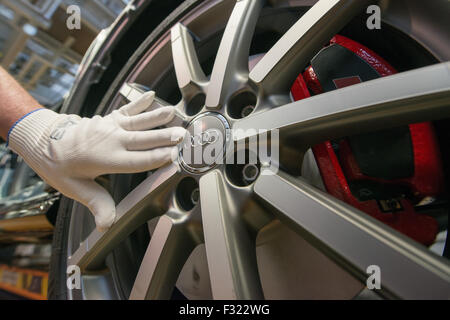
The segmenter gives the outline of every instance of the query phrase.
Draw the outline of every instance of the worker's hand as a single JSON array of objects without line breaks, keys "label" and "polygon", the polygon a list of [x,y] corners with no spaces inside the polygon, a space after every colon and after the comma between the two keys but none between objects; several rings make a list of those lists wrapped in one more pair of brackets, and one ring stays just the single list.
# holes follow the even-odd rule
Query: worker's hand
[{"label": "worker's hand", "polygon": [[115,219],[115,203],[109,193],[93,180],[100,175],[118,173],[134,173],[148,171],[159,167],[171,161],[177,150],[176,144],[182,141],[186,133],[184,128],[178,127],[150,130],[168,123],[175,117],[175,107],[162,107],[153,111],[145,112],[151,105],[154,99],[154,92],[145,94],[139,99],[104,117],[82,118],[76,115],[59,114],[47,109],[41,109],[30,114],[16,124],[10,133],[9,138],[10,147],[16,152],[49,184],[68,197],[78,201],[88,207],[94,215],[97,227],[100,231],[104,231],[112,225]]}]

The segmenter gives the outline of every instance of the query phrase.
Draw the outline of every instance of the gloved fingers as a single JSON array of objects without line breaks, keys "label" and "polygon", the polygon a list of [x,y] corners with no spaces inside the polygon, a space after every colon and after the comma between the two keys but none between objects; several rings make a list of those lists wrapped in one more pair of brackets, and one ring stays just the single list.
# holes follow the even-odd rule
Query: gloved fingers
[{"label": "gloved fingers", "polygon": [[123,153],[120,157],[126,157],[127,161],[120,161],[111,169],[111,173],[136,173],[148,171],[161,167],[168,163],[172,161],[172,155],[178,153],[178,147],[174,146],[175,147],[168,147],[158,148],[146,151],[128,151]]},{"label": "gloved fingers", "polygon": [[168,106],[166,107],[162,107],[152,111],[146,112],[136,115],[129,117],[122,117],[120,125],[126,130],[133,131],[137,131],[148,130],[164,125],[170,122],[174,118],[175,114],[175,108],[172,106]]},{"label": "gloved fingers", "polygon": [[72,180],[70,188],[71,186],[72,191],[69,197],[73,198],[89,208],[89,209],[94,216],[96,225],[98,231],[103,232],[109,229],[115,220],[116,214],[115,202],[109,193],[101,186],[93,180],[84,179],[82,180]]},{"label": "gloved fingers", "polygon": [[187,131],[181,127],[171,127],[157,130],[141,131],[132,131],[126,132],[125,137],[126,141],[125,142],[127,150],[132,151],[141,151],[167,146],[173,146],[181,142],[186,135]]},{"label": "gloved fingers", "polygon": [[148,109],[152,104],[154,100],[155,94],[155,92],[151,91],[144,93],[139,99],[128,104],[120,108],[118,111],[127,116],[131,116],[139,114]]}]

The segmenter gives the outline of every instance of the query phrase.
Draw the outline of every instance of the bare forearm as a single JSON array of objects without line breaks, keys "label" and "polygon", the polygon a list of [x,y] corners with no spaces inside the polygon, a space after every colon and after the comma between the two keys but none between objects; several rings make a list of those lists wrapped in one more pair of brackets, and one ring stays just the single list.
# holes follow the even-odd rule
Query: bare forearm
[{"label": "bare forearm", "polygon": [[43,108],[25,89],[21,87],[19,83],[6,71],[0,66],[0,136],[6,140],[9,129],[11,128],[16,121],[26,114],[36,109]]}]

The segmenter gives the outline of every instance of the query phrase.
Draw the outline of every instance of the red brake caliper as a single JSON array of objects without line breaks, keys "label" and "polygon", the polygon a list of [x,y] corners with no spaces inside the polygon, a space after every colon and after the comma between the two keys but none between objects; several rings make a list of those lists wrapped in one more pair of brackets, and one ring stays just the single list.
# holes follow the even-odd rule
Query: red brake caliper
[{"label": "red brake caliper", "polygon": [[[438,229],[437,221],[429,216],[417,213],[413,207],[423,198],[437,196],[443,192],[444,184],[440,154],[433,127],[430,122],[411,124],[406,127],[340,139],[336,141],[326,141],[312,148],[325,186],[328,193],[368,214],[421,243],[429,246],[434,242]],[[297,78],[291,89],[294,100],[299,100],[318,94],[396,73],[395,69],[375,52],[356,42],[343,36],[337,35],[331,40],[330,45],[321,50],[304,73]],[[388,144],[383,144],[376,136],[384,136],[389,138]]]}]

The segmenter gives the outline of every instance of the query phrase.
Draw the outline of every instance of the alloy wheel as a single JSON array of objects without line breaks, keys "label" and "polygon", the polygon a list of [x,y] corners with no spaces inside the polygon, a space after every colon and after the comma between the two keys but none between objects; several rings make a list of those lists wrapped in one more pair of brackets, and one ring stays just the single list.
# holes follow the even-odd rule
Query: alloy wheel
[{"label": "alloy wheel", "polygon": [[[352,0],[319,1],[310,9],[263,56],[253,57],[255,66],[249,69],[250,42],[265,1],[239,0],[235,4],[220,43],[210,77],[206,76],[198,59],[193,34],[182,24],[176,24],[171,30],[171,49],[178,86],[182,96],[177,108],[185,118],[171,123],[189,128],[193,123],[209,117],[211,128],[222,130],[219,125],[229,126],[232,130],[241,129],[246,135],[230,137],[229,143],[247,146],[249,141],[256,141],[258,130],[278,130],[280,158],[272,174],[260,174],[265,170],[271,170],[274,164],[260,161],[257,166],[232,165],[218,163],[193,169],[178,163],[171,164],[152,173],[117,204],[117,221],[106,233],[93,231],[70,254],[67,265],[79,265],[87,284],[93,275],[104,273],[107,256],[137,228],[156,218],[156,226],[152,227],[150,242],[146,250],[129,297],[133,299],[169,299],[185,263],[198,245],[205,244],[212,295],[216,299],[263,299],[265,295],[260,279],[256,251],[256,239],[259,232],[275,221],[280,221],[323,252],[362,282],[367,276],[366,267],[377,264],[383,272],[383,296],[398,298],[448,298],[450,290],[450,267],[448,261],[430,252],[425,248],[356,209],[317,189],[300,176],[303,157],[310,147],[325,140],[422,121],[430,121],[449,117],[450,79],[450,63],[441,63],[356,85],[295,102],[290,100],[289,89],[298,74],[327,41],[368,5],[370,1]],[[119,90],[123,100],[133,101],[147,89],[130,80]],[[157,99],[159,105],[170,104],[162,99]]]}]

